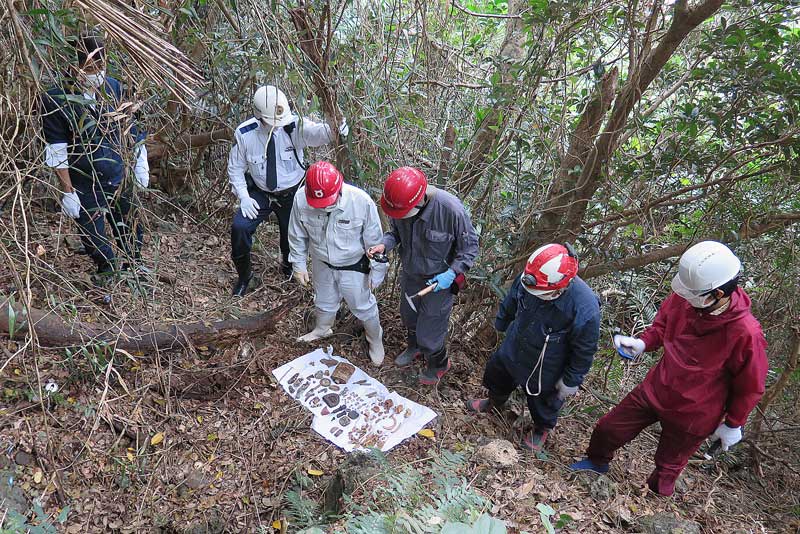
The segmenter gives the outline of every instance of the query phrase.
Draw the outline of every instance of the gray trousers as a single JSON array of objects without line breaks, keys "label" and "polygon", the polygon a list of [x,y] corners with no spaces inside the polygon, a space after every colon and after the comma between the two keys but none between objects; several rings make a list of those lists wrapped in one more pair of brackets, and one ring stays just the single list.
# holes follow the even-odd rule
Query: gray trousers
[{"label": "gray trousers", "polygon": [[[449,289],[436,292],[432,292],[415,301],[417,312],[410,308],[404,296],[401,296],[400,314],[408,333],[408,345],[412,347],[417,346],[430,367],[442,367],[442,361],[431,361],[431,359],[438,360],[446,360],[445,344],[449,326],[449,320],[454,300],[454,296]],[[401,280],[401,290],[404,294],[412,295],[426,287],[427,277],[422,278],[403,274]]]}]

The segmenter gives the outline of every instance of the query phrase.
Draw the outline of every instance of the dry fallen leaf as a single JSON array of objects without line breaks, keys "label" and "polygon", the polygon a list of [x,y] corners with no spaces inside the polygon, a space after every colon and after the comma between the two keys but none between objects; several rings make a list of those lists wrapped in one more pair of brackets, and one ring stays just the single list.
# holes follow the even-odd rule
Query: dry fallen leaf
[{"label": "dry fallen leaf", "polygon": [[131,462],[133,462],[135,458],[132,452],[131,451],[127,451],[127,459]]},{"label": "dry fallen leaf", "polygon": [[422,429],[417,433],[421,436],[432,439],[435,437],[435,433],[430,429]]},{"label": "dry fallen leaf", "polygon": [[321,476],[325,473],[323,471],[315,469],[309,468],[308,467],[307,473],[312,476]]},{"label": "dry fallen leaf", "polygon": [[34,473],[34,482],[37,484],[41,483],[43,477],[43,473],[41,469],[37,468]]},{"label": "dry fallen leaf", "polygon": [[150,443],[152,445],[157,445],[162,442],[164,441],[164,433],[160,432],[156,434],[151,438]]}]

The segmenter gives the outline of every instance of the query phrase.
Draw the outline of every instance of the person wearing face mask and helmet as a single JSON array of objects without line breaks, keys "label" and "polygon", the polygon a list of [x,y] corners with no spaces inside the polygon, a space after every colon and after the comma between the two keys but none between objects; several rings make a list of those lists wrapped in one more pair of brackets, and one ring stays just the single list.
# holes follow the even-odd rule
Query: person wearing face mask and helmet
[{"label": "person wearing face mask and helmet", "polygon": [[750,298],[738,284],[741,262],[728,247],[718,242],[705,241],[688,248],[680,258],[678,272],[672,280],[672,292],[662,304],[652,325],[637,338],[619,335],[614,336],[614,345],[631,357],[663,347],[663,357],[650,371],[643,382],[633,390],[610,412],[599,420],[592,434],[586,459],[569,466],[573,470],[588,470],[602,473],[607,472],[615,451],[633,439],[645,428],[656,422],[661,423],[661,434],[655,456],[655,468],[647,480],[650,490],[665,496],[673,495],[676,480],[694,453],[707,437],[720,441],[723,451],[742,440],[742,426],[764,393],[767,370],[766,342],[760,325],[750,311]]},{"label": "person wearing face mask and helmet", "polygon": [[[258,87],[253,98],[253,116],[238,126],[234,134],[234,142],[229,154],[227,171],[232,190],[238,198],[239,206],[233,218],[231,229],[231,255],[238,277],[233,289],[233,296],[243,297],[251,287],[255,286],[251,258],[253,236],[261,223],[267,220],[273,211],[276,215],[279,229],[280,271],[286,277],[292,276],[292,267],[289,258],[288,226],[294,197],[305,176],[304,148],[324,146],[335,140],[329,124],[315,122],[308,118],[298,116],[293,113],[284,92],[272,85]],[[346,137],[350,130],[343,117],[338,126],[338,136]]]},{"label": "person wearing face mask and helmet", "polygon": [[95,283],[104,284],[118,266],[112,246],[106,234],[106,225],[111,227],[119,247],[126,255],[123,269],[139,261],[143,227],[133,219],[131,188],[122,185],[130,167],[137,185],[145,189],[149,183],[149,169],[144,141],[145,133],[137,128],[132,119],[119,111],[124,95],[120,82],[106,74],[106,53],[103,40],[96,35],[81,35],[75,42],[76,65],[59,86],[49,89],[41,98],[41,116],[45,148],[45,164],[55,171],[62,188],[62,213],[77,221],[85,251],[96,265]]},{"label": "person wearing face mask and helmet", "polygon": [[423,385],[436,385],[450,368],[450,360],[447,354],[446,341],[454,298],[455,288],[459,288],[478,254],[478,238],[463,204],[454,195],[428,184],[426,176],[421,170],[410,167],[401,167],[391,172],[386,180],[381,201],[382,209],[390,219],[390,229],[383,236],[382,243],[370,249],[368,255],[388,252],[398,247],[402,266],[401,291],[412,296],[428,286],[434,285],[432,292],[419,299],[413,309],[406,298],[401,298],[400,314],[407,331],[407,349],[394,359],[395,366],[404,367],[412,365],[417,358],[424,359],[426,366],[418,381]]},{"label": "person wearing face mask and helmet", "polygon": [[566,399],[577,392],[592,364],[598,345],[600,326],[600,307],[598,297],[586,283],[577,276],[579,265],[578,258],[570,245],[547,244],[534,251],[529,257],[523,272],[514,281],[500,307],[495,320],[495,328],[506,335],[501,347],[491,356],[485,368],[483,382],[489,397],[469,400],[465,403],[469,412],[486,413],[505,404],[513,390],[520,386],[525,392],[534,427],[532,431],[524,435],[520,446],[534,452],[541,452],[550,432],[555,428],[560,410]]},{"label": "person wearing face mask and helmet", "polygon": [[370,261],[365,254],[366,250],[380,242],[383,234],[376,204],[365,191],[345,183],[342,173],[327,161],[318,161],[309,167],[305,186],[300,188],[294,198],[289,225],[290,261],[293,267],[294,278],[304,287],[310,283],[306,257],[311,254],[316,324],[314,330],[297,339],[304,342],[312,342],[332,334],[332,329],[341,301],[345,301],[353,314],[364,324],[371,362],[378,367],[385,357],[377,301],[371,291],[383,283],[389,264]]}]

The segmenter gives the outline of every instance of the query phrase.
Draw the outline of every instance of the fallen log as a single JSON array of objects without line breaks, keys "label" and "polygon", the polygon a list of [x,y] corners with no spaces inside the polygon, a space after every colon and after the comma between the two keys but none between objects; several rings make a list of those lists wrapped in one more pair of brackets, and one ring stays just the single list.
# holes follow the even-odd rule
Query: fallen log
[{"label": "fallen log", "polygon": [[67,322],[54,311],[44,311],[33,308],[26,314],[22,305],[17,302],[9,306],[8,297],[0,296],[0,335],[9,335],[9,310],[12,310],[14,337],[26,335],[31,323],[40,346],[59,347],[106,343],[119,349],[144,353],[168,350],[193,345],[222,345],[237,342],[244,336],[250,337],[263,335],[274,332],[275,327],[291,306],[284,304],[264,313],[255,316],[211,322],[206,321],[183,324],[112,324],[90,323],[79,321]]},{"label": "fallen log", "polygon": [[182,134],[170,142],[158,139],[154,139],[147,142],[148,161],[154,164],[165,157],[172,153],[185,151],[203,147],[216,143],[223,142],[230,142],[233,138],[233,129],[225,127],[198,134]]}]

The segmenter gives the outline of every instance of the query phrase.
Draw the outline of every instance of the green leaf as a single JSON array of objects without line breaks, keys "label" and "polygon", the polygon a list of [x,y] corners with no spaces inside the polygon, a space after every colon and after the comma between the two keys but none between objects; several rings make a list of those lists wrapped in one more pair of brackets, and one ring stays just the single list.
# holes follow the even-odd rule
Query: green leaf
[{"label": "green leaf", "polygon": [[65,506],[61,511],[57,517],[56,520],[57,522],[62,524],[66,522],[68,515],[70,511],[70,507],[69,506]]},{"label": "green leaf", "polygon": [[15,333],[16,325],[16,313],[12,305],[12,301],[10,299],[8,302],[8,325],[9,339],[13,339]]}]

